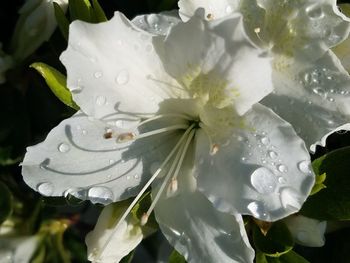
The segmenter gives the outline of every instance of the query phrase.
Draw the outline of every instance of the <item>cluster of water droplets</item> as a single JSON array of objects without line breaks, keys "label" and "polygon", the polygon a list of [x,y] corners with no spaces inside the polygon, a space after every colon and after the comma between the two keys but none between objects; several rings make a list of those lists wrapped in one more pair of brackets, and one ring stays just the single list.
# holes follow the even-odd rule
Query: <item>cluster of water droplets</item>
[{"label": "cluster of water droplets", "polygon": [[156,35],[166,35],[171,27],[172,27],[177,24],[180,20],[176,16],[168,15],[163,15],[149,14],[151,15],[139,16],[132,20],[134,24],[141,29]]}]

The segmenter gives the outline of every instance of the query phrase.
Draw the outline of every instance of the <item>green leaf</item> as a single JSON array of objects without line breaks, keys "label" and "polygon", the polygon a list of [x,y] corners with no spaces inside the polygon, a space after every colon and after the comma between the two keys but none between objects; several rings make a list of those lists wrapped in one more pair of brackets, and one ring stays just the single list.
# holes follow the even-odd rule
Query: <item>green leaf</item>
[{"label": "green leaf", "polygon": [[79,108],[73,100],[70,92],[66,86],[66,77],[61,73],[52,67],[43,63],[34,63],[29,66],[35,69],[42,75],[46,82],[49,87],[56,96],[59,99],[65,104],[70,107],[76,110],[79,110]]},{"label": "green leaf", "polygon": [[174,249],[169,257],[168,262],[171,263],[186,263],[186,261],[184,257],[178,252],[175,250]]},{"label": "green leaf", "polygon": [[292,250],[287,253],[279,257],[271,257],[266,255],[260,251],[257,251],[256,254],[256,263],[310,263],[307,260]]},{"label": "green leaf", "polygon": [[6,185],[1,182],[0,183],[0,224],[1,224],[12,214],[13,208],[13,198],[12,194]]},{"label": "green leaf", "polygon": [[60,6],[60,5],[55,2],[53,2],[55,14],[55,17],[59,28],[63,36],[66,40],[68,40],[69,28],[69,20],[66,18],[65,13]]},{"label": "green leaf", "polygon": [[324,173],[320,175],[316,175],[315,182],[315,183],[312,190],[311,191],[310,195],[313,195],[317,193],[323,189],[327,187],[325,186],[327,185],[323,184],[326,179],[327,176],[326,173]]},{"label": "green leaf", "polygon": [[102,8],[99,3],[98,0],[92,0],[93,11],[94,13],[95,22],[99,23],[100,22],[104,22],[108,20],[103,9]]},{"label": "green leaf", "polygon": [[293,248],[294,244],[294,240],[285,224],[280,221],[273,224],[266,235],[266,236],[262,234],[258,226],[254,225],[253,228],[253,237],[254,243],[257,249],[258,249],[265,254],[272,257],[278,257],[288,252]]},{"label": "green leaf", "polygon": [[76,20],[81,20],[87,22],[94,22],[94,19],[92,7],[89,1],[90,0],[69,0],[69,9],[71,21]]},{"label": "green leaf", "polygon": [[300,212],[302,215],[320,220],[350,220],[350,178],[349,174],[350,166],[350,147],[344,147],[346,148],[339,149],[323,156],[313,162],[313,167],[317,176],[326,173],[327,177],[324,182],[327,187],[321,191],[314,195],[310,196],[304,204]]}]

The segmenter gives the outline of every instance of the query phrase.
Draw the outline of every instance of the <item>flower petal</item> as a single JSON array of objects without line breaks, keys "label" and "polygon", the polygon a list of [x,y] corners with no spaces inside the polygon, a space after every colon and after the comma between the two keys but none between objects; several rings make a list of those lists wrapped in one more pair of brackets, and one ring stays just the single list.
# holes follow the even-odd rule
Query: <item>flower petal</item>
[{"label": "flower petal", "polygon": [[8,262],[14,262],[29,263],[31,258],[38,246],[40,239],[36,236],[24,236],[22,237],[14,238],[2,237],[0,240],[0,261],[5,263]]},{"label": "flower petal", "polygon": [[309,61],[309,63],[298,64],[274,72],[275,92],[269,95],[263,99],[262,103],[271,108],[281,117],[293,125],[298,134],[305,142],[307,146],[311,151],[315,151],[316,144],[324,146],[328,135],[337,130],[346,129],[350,129],[350,77],[333,53],[329,51],[316,61]]},{"label": "flower petal", "polygon": [[[240,10],[243,13],[246,27],[252,37],[259,43],[271,48],[277,54],[283,54],[289,56],[295,56],[294,52],[302,53],[301,58],[305,59],[314,57],[314,53],[319,50],[334,46],[346,38],[350,29],[350,25],[349,20],[338,9],[336,0],[329,0],[315,1],[311,0],[301,1],[266,0],[262,1],[257,0],[255,1],[243,1]],[[264,21],[263,25],[260,21]]]},{"label": "flower petal", "polygon": [[158,103],[164,99],[172,96],[172,88],[174,81],[165,73],[162,65],[154,51],[152,43],[152,35],[139,29],[135,26],[120,13],[116,12],[114,17],[108,22],[96,24],[90,24],[79,21],[73,22],[70,27],[69,44],[67,50],[61,54],[61,59],[67,70],[67,85],[73,94],[73,98],[83,111],[89,115],[98,118],[111,114],[117,114],[121,112],[136,113],[155,113],[158,109]]},{"label": "flower petal", "polygon": [[135,195],[147,179],[152,163],[163,159],[164,155],[172,145],[172,140],[168,140],[161,136],[145,138],[139,141],[133,142],[117,143],[115,138],[104,138],[105,135],[115,134],[119,131],[114,127],[110,127],[103,122],[89,117],[81,113],[79,113],[64,121],[52,130],[44,142],[28,148],[22,166],[22,174],[27,184],[45,196],[61,196],[69,194],[81,199],[88,199],[95,203],[105,204]]},{"label": "flower petal", "polygon": [[194,173],[197,178],[199,190],[207,196],[220,211],[247,214],[251,215],[263,221],[275,221],[299,210],[314,184],[314,175],[310,168],[310,157],[303,142],[296,134],[292,127],[267,108],[257,103],[250,111],[243,116],[245,128],[235,131],[231,138],[228,138],[227,142],[219,145],[217,153],[213,155],[209,153],[210,146],[206,134],[199,131],[196,144],[196,167]]},{"label": "flower petal", "polygon": [[178,251],[184,256],[189,263],[200,262],[241,262],[252,262],[254,257],[254,251],[250,246],[244,227],[242,218],[237,214],[233,216],[217,211],[205,197],[198,192],[190,193],[186,192],[170,198],[162,198],[157,205],[155,209],[156,217],[162,231],[168,240],[174,247]]},{"label": "flower petal", "polygon": [[[127,208],[129,205],[115,204],[110,204],[103,209],[100,215],[93,231],[88,233],[86,237],[86,241],[88,252],[88,259],[95,263],[99,262],[104,263],[112,263],[119,262],[123,257],[127,255],[142,241],[143,237],[142,231],[140,225],[134,222],[130,214],[124,221],[119,224],[117,229],[112,228],[113,223],[117,221]],[[106,243],[108,242],[107,246],[101,251]],[[108,241],[111,235],[113,235],[110,241]]]},{"label": "flower petal", "polygon": [[135,17],[132,21],[133,24],[139,28],[151,34],[158,35],[167,35],[167,34],[171,27],[177,24],[181,21],[178,15],[178,12],[174,10],[175,11],[167,11],[156,14],[140,15]]},{"label": "flower petal", "polygon": [[325,239],[324,235],[326,230],[327,222],[325,221],[321,221],[306,217],[298,215],[292,215],[285,219],[283,219],[295,240],[299,244],[304,246],[315,247],[322,247],[325,243]]},{"label": "flower petal", "polygon": [[205,0],[181,0],[178,2],[179,10],[179,14],[183,21],[186,21],[195,14],[195,11],[199,8],[205,8],[205,15],[208,20],[217,19],[224,17],[234,12],[238,9],[239,0],[216,0],[215,3],[211,1]]},{"label": "flower petal", "polygon": [[[272,89],[270,58],[266,56],[262,50],[255,47],[246,35],[243,26],[242,20],[240,14],[235,14],[222,21],[215,21],[212,23],[201,19],[198,14],[185,23],[180,23],[172,28],[166,38],[160,37],[156,37],[154,43],[156,49],[162,60],[167,73],[176,79],[190,94],[193,98],[198,97],[206,97],[205,95],[212,90],[217,91],[223,90],[225,94],[215,94],[215,98],[228,97],[232,98],[233,103],[237,111],[240,115],[245,113],[252,105],[260,100],[269,93]],[[213,105],[219,107],[227,105]]]}]

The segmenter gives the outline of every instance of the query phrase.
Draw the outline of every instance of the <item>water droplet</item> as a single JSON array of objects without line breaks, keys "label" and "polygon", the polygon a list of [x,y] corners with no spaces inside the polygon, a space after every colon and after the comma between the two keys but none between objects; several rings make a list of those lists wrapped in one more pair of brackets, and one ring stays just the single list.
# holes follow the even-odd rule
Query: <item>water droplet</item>
[{"label": "water droplet", "polygon": [[111,159],[109,160],[109,164],[111,164],[115,163],[115,160]]},{"label": "water droplet", "polygon": [[251,183],[254,188],[260,193],[265,194],[272,193],[276,189],[277,183],[276,178],[273,172],[268,169],[264,167],[260,167],[253,172],[251,176]]},{"label": "water droplet", "polygon": [[311,170],[310,167],[311,163],[310,162],[305,160],[306,161],[302,161],[298,163],[298,169],[305,174],[311,174]]},{"label": "water droplet", "polygon": [[89,189],[88,194],[88,196],[92,203],[100,203],[106,205],[112,202],[113,202],[114,197],[113,194],[110,189],[101,186],[97,186]]},{"label": "water droplet", "polygon": [[299,210],[301,205],[299,200],[301,193],[299,193],[295,190],[291,188],[283,188],[280,194],[280,200],[283,207],[291,211],[297,211]]},{"label": "water droplet", "polygon": [[329,100],[327,101],[334,102],[335,100],[335,99],[331,97],[326,98]]},{"label": "water droplet", "polygon": [[88,132],[85,130],[83,130],[81,131],[82,135],[87,135]]},{"label": "water droplet", "polygon": [[247,160],[247,158],[246,157],[242,157],[241,160],[241,161],[246,162]]},{"label": "water droplet", "polygon": [[286,183],[286,179],[283,177],[278,177],[278,182],[282,184]]},{"label": "water droplet", "polygon": [[102,105],[106,104],[106,100],[107,100],[105,96],[98,96],[96,99],[96,104],[100,106],[104,106]]},{"label": "water droplet", "polygon": [[316,94],[320,96],[325,98],[327,95],[326,91],[322,88],[316,87],[317,88],[313,88],[312,91]]},{"label": "water droplet", "polygon": [[121,70],[118,74],[115,80],[117,84],[122,85],[126,84],[129,80],[129,74],[127,70],[125,69],[123,70]]},{"label": "water droplet", "polygon": [[261,143],[265,145],[268,145],[270,141],[268,137],[262,137],[260,140]]},{"label": "water droplet", "polygon": [[134,177],[134,179],[139,179],[139,175],[137,174],[135,174]]},{"label": "water droplet", "polygon": [[255,218],[264,219],[268,218],[267,217],[267,215],[263,206],[264,205],[262,205],[255,201],[249,203],[247,207],[247,208],[252,214]]},{"label": "water droplet", "polygon": [[129,175],[127,175],[126,178],[128,180],[130,180],[131,176]]},{"label": "water droplet", "polygon": [[58,148],[59,152],[64,153],[68,152],[70,150],[70,146],[69,145],[65,143],[60,143],[62,144],[59,144]]},{"label": "water droplet", "polygon": [[308,236],[309,236],[307,232],[305,231],[299,231],[296,236],[297,240],[300,242],[304,243],[308,241]]},{"label": "water droplet", "polygon": [[288,167],[287,166],[283,164],[281,164],[277,165],[277,167],[278,171],[284,173],[288,172]]},{"label": "water droplet", "polygon": [[229,14],[233,12],[233,7],[230,5],[228,5],[225,10],[227,14]]},{"label": "water droplet", "polygon": [[[64,196],[67,200],[67,204],[68,203],[72,205],[74,204],[76,205],[82,203],[85,199],[86,201],[87,194],[85,189],[81,188],[73,188],[69,189],[64,192]],[[80,200],[75,200],[78,199]]]},{"label": "water droplet", "polygon": [[324,14],[323,9],[321,5],[316,5],[318,4],[311,6],[306,8],[307,15],[312,19],[320,19],[324,17]]},{"label": "water droplet", "polygon": [[54,190],[53,184],[48,182],[44,182],[46,183],[42,183],[37,186],[37,190],[43,195],[45,196],[49,196],[53,194]]},{"label": "water droplet", "polygon": [[275,151],[271,150],[269,152],[268,150],[268,155],[271,159],[275,159],[279,156],[278,155]]},{"label": "water droplet", "polygon": [[147,16],[147,22],[151,25],[156,26],[159,21],[159,17],[158,16],[154,14],[151,14]]},{"label": "water droplet", "polygon": [[94,73],[94,77],[97,79],[101,78],[103,75],[104,74],[100,71],[97,71]]}]

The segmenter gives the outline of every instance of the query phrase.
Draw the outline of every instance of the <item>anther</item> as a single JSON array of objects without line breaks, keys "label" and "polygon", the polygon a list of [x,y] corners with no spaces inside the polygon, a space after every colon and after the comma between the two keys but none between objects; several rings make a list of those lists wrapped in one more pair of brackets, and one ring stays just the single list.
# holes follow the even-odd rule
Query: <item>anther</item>
[{"label": "anther", "polygon": [[210,155],[214,155],[218,152],[220,148],[218,144],[213,144],[211,150],[210,151]]},{"label": "anther", "polygon": [[105,134],[103,135],[104,139],[110,139],[114,136],[113,135],[112,129],[107,129]]},{"label": "anther", "polygon": [[261,31],[262,30],[258,27],[254,29],[254,32],[257,34],[259,34]]},{"label": "anther", "polygon": [[143,226],[147,224],[148,220],[149,217],[147,213],[144,213],[141,218],[140,222],[141,226]]},{"label": "anther", "polygon": [[214,18],[213,14],[209,13],[208,13],[206,17],[207,17],[208,20],[213,20]]},{"label": "anther", "polygon": [[167,197],[171,197],[174,196],[175,192],[176,193],[178,189],[178,180],[176,178],[172,178],[174,179],[171,179],[167,192]]},{"label": "anther", "polygon": [[118,135],[117,140],[117,142],[124,142],[132,140],[135,138],[135,134],[130,132],[126,133],[125,133]]}]

